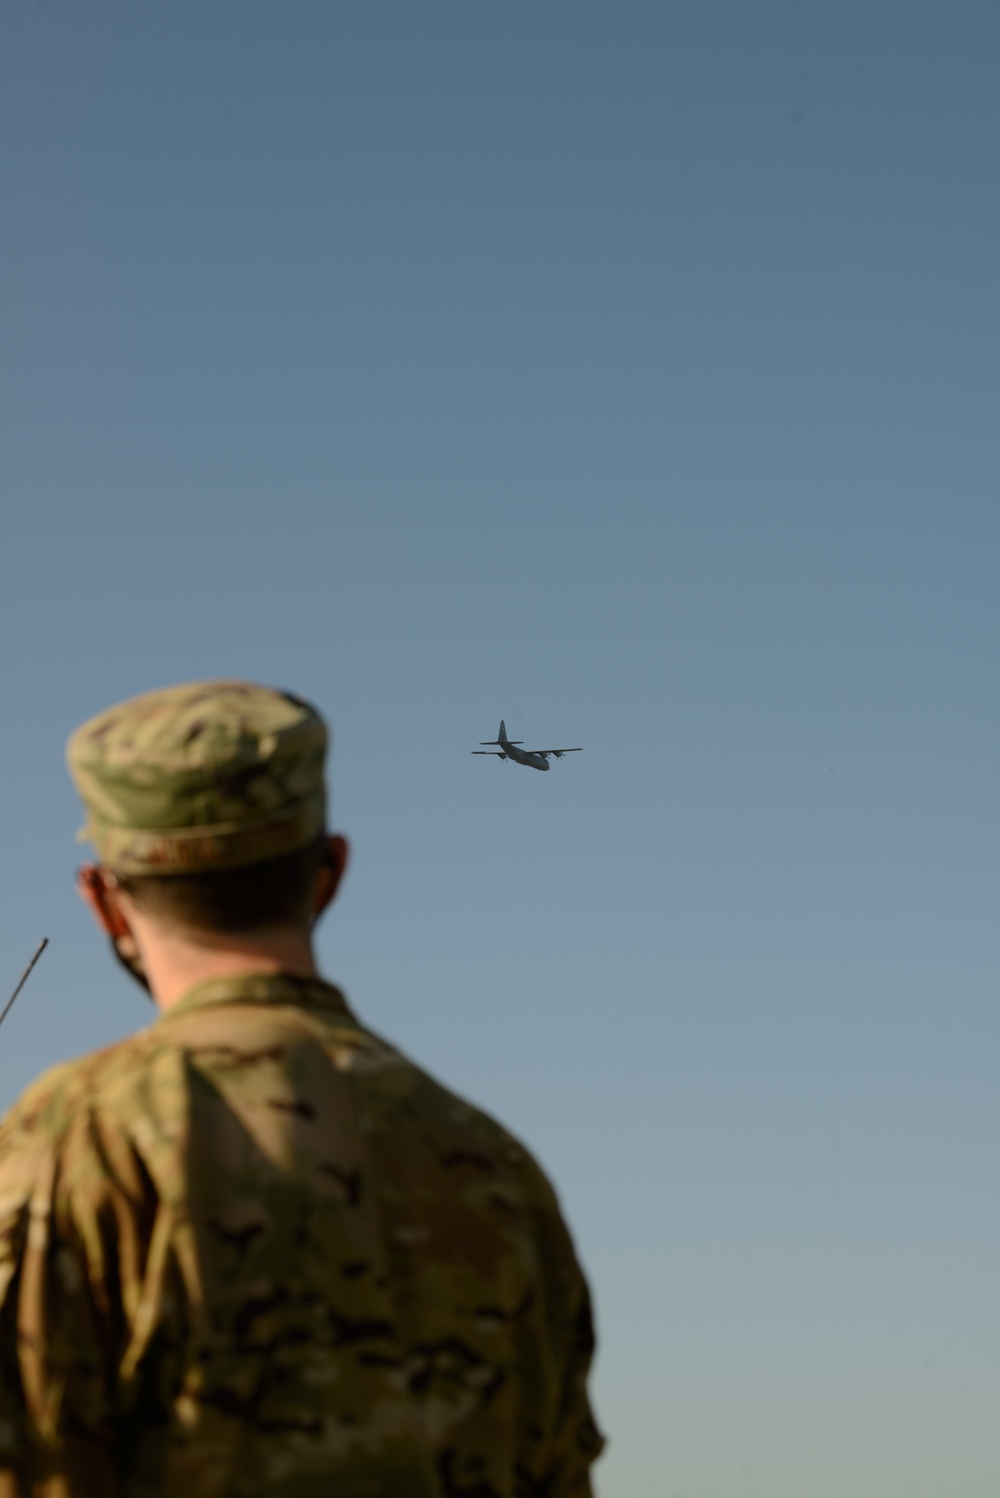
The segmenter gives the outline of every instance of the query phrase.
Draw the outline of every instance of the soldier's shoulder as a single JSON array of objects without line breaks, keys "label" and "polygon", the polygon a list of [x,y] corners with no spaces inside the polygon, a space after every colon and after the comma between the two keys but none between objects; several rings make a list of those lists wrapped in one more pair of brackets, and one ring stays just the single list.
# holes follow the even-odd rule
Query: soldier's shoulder
[{"label": "soldier's shoulder", "polygon": [[395,1047],[377,1037],[369,1037],[385,1061],[379,1073],[389,1107],[376,1114],[375,1127],[404,1127],[417,1130],[425,1146],[447,1170],[477,1170],[516,1179],[521,1197],[534,1210],[559,1212],[556,1194],[548,1176],[528,1146],[493,1114],[466,1099]]},{"label": "soldier's shoulder", "polygon": [[57,1141],[84,1110],[94,1105],[105,1091],[121,1077],[127,1075],[149,1049],[148,1032],[144,1032],[52,1066],[33,1081],[19,1096],[0,1123],[0,1156],[23,1146],[28,1140],[35,1139],[41,1143]]}]

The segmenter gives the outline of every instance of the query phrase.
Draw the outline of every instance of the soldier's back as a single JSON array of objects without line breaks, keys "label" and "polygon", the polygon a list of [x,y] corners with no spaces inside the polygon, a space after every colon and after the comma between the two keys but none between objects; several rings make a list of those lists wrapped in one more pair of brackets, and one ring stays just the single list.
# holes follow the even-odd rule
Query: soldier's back
[{"label": "soldier's back", "polygon": [[319,1498],[330,1494],[484,1498],[589,1493],[588,1468],[599,1446],[584,1390],[592,1343],[588,1295],[550,1185],[526,1151],[492,1120],[454,1096],[354,1019],[337,990],[318,981],[256,975],[202,984],[146,1031],[119,1046],[56,1070],[27,1093],[0,1135],[0,1278],[6,1358],[16,1358],[29,1429],[8,1418],[0,1432],[0,1470],[23,1471],[60,1447],[81,1453],[67,1493],[90,1495],[107,1451],[118,1490],[129,1498]]}]

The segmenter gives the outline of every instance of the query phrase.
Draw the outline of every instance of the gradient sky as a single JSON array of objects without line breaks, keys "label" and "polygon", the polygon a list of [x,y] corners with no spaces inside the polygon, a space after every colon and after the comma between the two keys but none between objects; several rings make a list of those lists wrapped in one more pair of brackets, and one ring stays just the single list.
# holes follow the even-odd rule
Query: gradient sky
[{"label": "gradient sky", "polygon": [[[1000,1487],[998,1103],[998,441],[1000,10],[994,1],[499,3],[1,0],[0,17],[0,644],[4,701],[0,969],[10,987],[43,933],[52,943],[0,1037],[0,1105],[50,1062],[119,1037],[148,1018],[143,999],[112,966],[72,889],[79,812],[61,761],[65,736],[84,717],[139,690],[203,676],[244,675],[311,695],[333,722],[335,823],[354,839],[354,866],[319,941],[324,965],[365,1019],[527,1139],[555,1179],[594,1287],[601,1340],[594,1399],[612,1444],[597,1473],[601,1498],[994,1498]],[[504,717],[513,738],[585,746],[544,775],[468,754]]]}]

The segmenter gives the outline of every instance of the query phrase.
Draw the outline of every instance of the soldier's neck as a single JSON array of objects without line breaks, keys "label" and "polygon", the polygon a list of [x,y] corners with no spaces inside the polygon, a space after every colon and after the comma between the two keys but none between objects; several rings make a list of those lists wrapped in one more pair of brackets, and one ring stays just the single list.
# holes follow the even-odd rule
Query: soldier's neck
[{"label": "soldier's neck", "polygon": [[308,928],[281,928],[237,936],[228,934],[181,934],[160,930],[137,933],[143,963],[154,1000],[161,1011],[168,1010],[196,985],[209,980],[251,973],[285,973],[306,977],[317,976],[317,969]]}]

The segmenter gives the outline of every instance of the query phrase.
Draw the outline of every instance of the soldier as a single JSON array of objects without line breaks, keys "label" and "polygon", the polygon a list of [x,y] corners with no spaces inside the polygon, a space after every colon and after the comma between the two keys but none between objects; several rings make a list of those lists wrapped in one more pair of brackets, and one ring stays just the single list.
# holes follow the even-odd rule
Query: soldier
[{"label": "soldier", "polygon": [[138,697],[91,720],[70,737],[68,759],[99,861],[80,872],[81,891],[121,960],[150,989],[159,1017],[134,1038],[51,1070],[23,1094],[0,1129],[0,1498],[460,1498],[583,1498],[600,1445],[585,1390],[593,1342],[588,1292],[550,1186],[531,1156],[499,1125],[449,1092],[361,1024],[315,966],[310,927],[335,895],[348,855],[344,838],[326,833],[325,726],[313,707],[289,694],[235,681],[176,687]]}]

